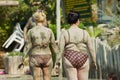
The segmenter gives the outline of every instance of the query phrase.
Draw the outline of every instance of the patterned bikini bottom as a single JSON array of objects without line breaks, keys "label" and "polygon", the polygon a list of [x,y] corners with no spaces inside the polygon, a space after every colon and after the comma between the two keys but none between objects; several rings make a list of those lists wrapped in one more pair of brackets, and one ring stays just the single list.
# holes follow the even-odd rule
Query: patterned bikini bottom
[{"label": "patterned bikini bottom", "polygon": [[79,68],[84,65],[87,60],[88,56],[87,54],[76,51],[72,50],[66,50],[64,54],[64,57],[68,59],[73,66],[73,67],[78,69]]}]

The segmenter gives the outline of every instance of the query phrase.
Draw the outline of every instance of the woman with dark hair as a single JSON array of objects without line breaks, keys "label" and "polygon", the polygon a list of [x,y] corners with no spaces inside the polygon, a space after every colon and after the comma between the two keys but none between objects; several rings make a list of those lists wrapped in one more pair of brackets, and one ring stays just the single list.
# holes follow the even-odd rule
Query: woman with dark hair
[{"label": "woman with dark hair", "polygon": [[70,28],[66,30],[63,30],[61,33],[60,39],[58,44],[59,48],[59,54],[57,58],[56,65],[58,64],[62,56],[62,53],[64,57],[63,60],[64,66],[67,77],[68,80],[88,80],[89,67],[88,50],[89,50],[91,57],[92,62],[95,68],[96,68],[96,59],[95,54],[91,41],[91,39],[87,31],[83,30],[78,27],[80,23],[79,17],[80,19],[79,13],[72,11],[70,12],[69,12],[67,20],[70,25]]},{"label": "woman with dark hair", "polygon": [[25,49],[24,47],[25,58],[28,53],[29,57],[29,61],[30,67],[32,72],[33,80],[40,80],[40,76],[36,75],[39,74],[37,70],[39,70],[36,68],[40,68],[43,74],[43,80],[50,80],[52,67],[53,67],[52,54],[51,49],[50,51],[50,46],[49,46],[50,44],[53,50],[55,54],[56,52],[57,54],[57,47],[55,41],[54,35],[51,29],[48,28],[44,25],[48,24],[46,22],[46,16],[44,12],[45,11],[38,11],[40,12],[35,12],[33,15],[33,16],[35,20],[36,26],[29,30],[27,35]]},{"label": "woman with dark hair", "polygon": [[35,25],[36,27],[36,25],[35,21],[33,17],[30,17],[27,23],[24,28],[24,40],[26,43],[26,35],[29,29],[33,28]]}]

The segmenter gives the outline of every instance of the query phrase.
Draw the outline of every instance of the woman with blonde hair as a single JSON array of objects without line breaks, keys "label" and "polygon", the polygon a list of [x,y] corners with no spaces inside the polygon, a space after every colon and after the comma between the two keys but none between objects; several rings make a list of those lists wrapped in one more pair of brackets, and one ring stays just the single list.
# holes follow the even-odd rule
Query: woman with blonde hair
[{"label": "woman with blonde hair", "polygon": [[37,71],[38,69],[36,68],[40,68],[43,73],[43,80],[50,80],[52,65],[53,67],[52,56],[51,51],[49,46],[50,44],[55,53],[57,52],[57,49],[55,41],[54,35],[51,29],[50,29],[45,26],[46,24],[46,16],[44,12],[45,11],[40,11],[35,13],[34,12],[33,16],[35,20],[36,24],[37,25],[28,31],[28,32],[26,44],[24,51],[26,53],[25,57],[28,53],[30,60],[29,58],[30,67],[33,69],[31,69],[33,77],[33,80],[40,80],[40,76],[38,76],[36,75],[40,73],[37,73]]}]

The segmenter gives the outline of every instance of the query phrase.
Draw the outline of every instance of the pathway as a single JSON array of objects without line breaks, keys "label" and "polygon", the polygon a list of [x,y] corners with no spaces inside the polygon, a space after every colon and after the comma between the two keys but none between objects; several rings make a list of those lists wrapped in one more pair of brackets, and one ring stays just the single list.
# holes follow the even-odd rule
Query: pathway
[{"label": "pathway", "polygon": [[[22,76],[16,75],[17,76],[9,75],[0,75],[0,80],[33,80],[31,75],[20,75]],[[50,80],[59,80],[58,77],[52,77],[52,79]],[[91,80],[99,80],[97,79],[88,79]],[[63,80],[66,80],[66,78],[63,78]],[[42,79],[41,78],[41,80],[42,80]],[[104,80],[105,80],[105,79],[104,78]]]}]

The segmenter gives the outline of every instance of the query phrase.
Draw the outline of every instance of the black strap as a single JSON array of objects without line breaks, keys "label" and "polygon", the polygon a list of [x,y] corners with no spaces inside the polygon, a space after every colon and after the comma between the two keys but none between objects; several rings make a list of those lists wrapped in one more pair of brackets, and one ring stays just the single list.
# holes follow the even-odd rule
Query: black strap
[{"label": "black strap", "polygon": [[[67,29],[68,37],[68,41],[65,45],[66,47],[69,43],[70,45],[70,35],[68,30]],[[66,40],[67,42],[67,39]]]},{"label": "black strap", "polygon": [[70,43],[70,34],[68,30],[67,29],[68,37],[68,43]]},{"label": "black strap", "polygon": [[84,29],[83,32],[83,44],[84,42],[84,35],[85,37],[84,33]]}]

